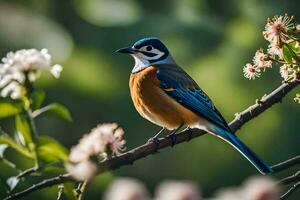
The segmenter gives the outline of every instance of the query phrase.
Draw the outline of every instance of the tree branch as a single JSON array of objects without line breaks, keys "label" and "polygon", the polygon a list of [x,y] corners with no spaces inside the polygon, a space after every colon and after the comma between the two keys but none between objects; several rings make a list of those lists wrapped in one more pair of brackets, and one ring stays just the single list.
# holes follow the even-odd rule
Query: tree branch
[{"label": "tree branch", "polygon": [[281,200],[286,199],[294,192],[297,190],[300,185],[300,171],[298,171],[292,175],[285,178],[279,181],[278,180],[278,184],[283,185],[289,185],[293,183],[294,183],[280,198]]},{"label": "tree branch", "polygon": [[62,199],[62,195],[64,190],[64,185],[63,184],[58,186],[58,191],[57,198],[55,199],[60,200]]},{"label": "tree branch", "polygon": [[300,185],[300,181],[298,182],[292,186],[289,190],[280,197],[281,200],[288,198],[292,193],[296,191],[296,190]]},{"label": "tree branch", "polygon": [[5,198],[4,200],[13,199],[18,199],[27,195],[31,193],[40,189],[46,188],[55,185],[59,184],[72,180],[70,174],[64,174],[52,178],[46,179],[36,184],[34,184],[26,189],[22,191],[11,195]]},{"label": "tree branch", "polygon": [[280,163],[273,166],[272,168],[274,171],[275,172],[283,171],[284,170],[291,167],[292,166],[297,164],[300,163],[300,155],[299,155],[297,156],[296,156],[290,159]]},{"label": "tree branch", "polygon": [[83,194],[86,188],[88,181],[82,181],[84,182],[80,182],[76,190],[75,189],[76,196],[78,200],[82,200],[83,198]]},{"label": "tree branch", "polygon": [[19,174],[15,177],[19,179],[31,174],[38,171],[38,166],[33,166],[35,167],[29,168],[19,173]]},{"label": "tree branch", "polygon": [[283,185],[287,185],[297,181],[300,181],[300,171],[297,171],[296,173],[290,176],[284,178],[278,182],[279,184]]},{"label": "tree branch", "polygon": [[[235,115],[235,118],[229,125],[232,131],[235,132],[239,129],[246,123],[265,111],[266,110],[282,100],[284,96],[294,88],[299,85],[299,81],[292,82],[284,83],[277,88],[269,94],[264,96],[259,100],[257,100],[255,104],[250,106],[245,110]],[[153,143],[148,143],[144,144],[121,155],[110,159],[103,162],[99,163],[98,168],[98,174],[113,170],[125,165],[133,164],[133,162],[149,155],[153,154],[157,152],[157,150],[172,146],[172,140],[169,138],[159,138],[159,144]],[[72,180],[71,175],[69,174],[65,174],[56,177],[44,180],[39,183],[32,186],[20,192],[11,195],[5,198],[4,200],[18,199],[27,195],[37,190]],[[191,139],[204,135],[207,132],[197,129],[187,129],[177,134],[176,143],[177,144],[188,141]],[[289,165],[281,164],[283,163],[273,166],[276,171],[285,169]],[[293,158],[293,162],[287,161],[290,166],[299,163],[299,159],[296,159],[295,163]]]}]

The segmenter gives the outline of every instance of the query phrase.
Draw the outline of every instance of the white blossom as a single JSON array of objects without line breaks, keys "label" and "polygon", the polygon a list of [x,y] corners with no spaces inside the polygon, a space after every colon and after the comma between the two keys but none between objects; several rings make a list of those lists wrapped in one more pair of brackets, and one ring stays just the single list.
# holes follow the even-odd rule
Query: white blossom
[{"label": "white blossom", "polygon": [[187,200],[185,199],[192,200],[200,200],[202,199],[200,190],[196,184],[192,182],[188,181],[164,181],[163,183],[159,185],[155,195],[155,200]]},{"label": "white blossom", "polygon": [[273,43],[271,43],[268,47],[267,51],[269,55],[270,54],[272,56],[277,56],[281,59],[283,59],[283,52],[282,48],[278,45]]},{"label": "white blossom", "polygon": [[267,55],[261,50],[257,50],[253,59],[253,61],[254,65],[255,65],[259,68],[271,68],[272,66],[272,61],[270,60],[268,60],[268,55]]},{"label": "white blossom", "polygon": [[[87,164],[82,166],[87,166],[96,159],[102,158],[106,158],[107,152],[111,152],[114,154],[118,154],[124,149],[125,141],[123,138],[124,133],[123,129],[119,128],[116,123],[109,123],[105,124],[102,124],[91,130],[90,134],[85,134],[76,146],[72,147],[69,157],[72,167],[74,168],[70,168],[71,172],[75,170],[72,169],[77,169],[77,165],[81,165],[82,162]],[[85,162],[89,162],[88,164]]]},{"label": "white blossom", "polygon": [[285,16],[275,16],[271,19],[268,19],[267,23],[265,27],[265,31],[263,33],[265,39],[271,43],[278,44],[281,42],[286,40],[286,35],[289,29],[290,30],[293,26],[293,25],[291,22],[293,19],[294,18],[287,15],[283,15]]},{"label": "white blossom", "polygon": [[260,75],[260,69],[255,65],[253,65],[249,63],[245,65],[243,69],[244,74],[244,78],[245,77],[251,80],[254,79],[256,78],[254,77],[259,77]]},{"label": "white blossom", "polygon": [[282,78],[286,81],[290,80],[291,78],[295,78],[296,75],[296,71],[293,69],[292,65],[286,64],[285,64],[281,66],[280,69],[280,74]]},{"label": "white blossom", "polygon": [[245,182],[242,186],[238,187],[227,188],[220,190],[214,198],[210,199],[211,200],[279,200],[280,198],[280,190],[277,183],[271,179],[267,177],[257,176],[253,177],[252,177]]},{"label": "white blossom", "polygon": [[[0,93],[2,97],[20,98],[21,92],[24,87],[25,80],[27,76],[30,81],[33,82],[37,80],[40,70],[47,70],[52,73],[54,77],[58,78],[63,68],[59,65],[51,66],[51,56],[48,52],[47,49],[43,49],[40,51],[36,49],[22,49],[24,50],[19,50],[15,52],[11,52],[7,53],[6,57],[2,58],[0,65],[0,88],[5,91]],[[6,90],[5,88],[9,86]]]},{"label": "white blossom", "polygon": [[217,192],[216,197],[215,197],[209,200],[244,200],[242,196],[242,193],[240,188],[238,187],[229,187],[231,188],[227,188],[221,189],[221,190]]},{"label": "white blossom", "polygon": [[79,181],[91,180],[96,174],[97,172],[97,166],[94,162],[87,160],[84,161],[79,163],[75,165],[68,165],[67,169],[69,173],[70,173],[73,178]]},{"label": "white blossom", "polygon": [[16,82],[12,82],[7,85],[7,86],[2,89],[0,95],[3,97],[8,97],[8,96],[13,99],[17,99],[20,98],[20,97],[22,93],[23,88]]},{"label": "white blossom", "polygon": [[60,77],[60,73],[61,73],[63,69],[61,65],[56,64],[56,65],[53,66],[50,70],[50,71],[55,78],[59,78]]},{"label": "white blossom", "polygon": [[104,200],[150,200],[148,191],[147,190],[143,184],[139,181],[135,179],[131,178],[119,178],[112,183],[104,195]]},{"label": "white blossom", "polygon": [[281,66],[280,69],[280,73],[281,77],[285,80],[287,80],[289,76],[289,65],[285,64]]},{"label": "white blossom", "polygon": [[102,124],[91,130],[89,134],[84,135],[84,137],[80,140],[79,144],[72,148],[69,158],[71,162],[76,163],[81,162],[88,159],[93,156],[96,156],[109,150],[114,154],[118,154],[124,149],[125,141],[123,138],[124,132],[115,122],[110,124]]},{"label": "white blossom", "polygon": [[266,177],[252,177],[245,182],[242,190],[243,198],[241,199],[248,200],[279,200],[280,198],[280,190],[277,183],[270,178]]},{"label": "white blossom", "polygon": [[125,146],[126,142],[123,138],[124,133],[123,129],[119,128],[120,129],[116,129],[114,135],[112,136],[114,136],[109,142],[111,151],[115,154],[118,155],[123,151],[125,150],[124,144]]}]

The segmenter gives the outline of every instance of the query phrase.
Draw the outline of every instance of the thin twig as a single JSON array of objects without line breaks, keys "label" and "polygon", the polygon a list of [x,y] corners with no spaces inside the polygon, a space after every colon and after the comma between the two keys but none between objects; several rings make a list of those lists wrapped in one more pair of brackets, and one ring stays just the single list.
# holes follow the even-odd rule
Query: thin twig
[{"label": "thin twig", "polygon": [[283,194],[280,199],[285,199],[289,197],[299,186],[300,182],[300,171],[297,171],[297,172],[290,176],[284,178],[278,181],[278,184],[281,185],[289,185],[293,183],[295,184],[291,186],[288,191]]},{"label": "thin twig", "polygon": [[53,186],[54,185],[60,184],[65,182],[70,181],[72,180],[70,175],[68,174],[63,174],[65,175],[60,175],[52,178],[46,179],[36,184],[34,184],[26,189],[18,193],[13,194],[5,198],[4,200],[13,199],[18,199],[27,195],[33,192],[33,191],[37,191],[37,190]]},{"label": "thin twig", "polygon": [[35,167],[29,168],[19,173],[19,174],[15,177],[19,179],[26,176],[31,174],[37,171],[38,171],[39,168],[37,166],[33,166]]},{"label": "thin twig", "polygon": [[287,185],[293,183],[297,181],[300,181],[300,171],[297,171],[296,173],[290,176],[284,178],[279,181],[278,183],[282,185]]},{"label": "thin twig", "polygon": [[86,187],[88,182],[86,181],[82,181],[84,182],[80,182],[75,192],[76,192],[76,196],[78,200],[82,200],[84,191],[85,191]]},{"label": "thin twig", "polygon": [[300,185],[300,181],[295,184],[290,188],[288,188],[290,189],[279,198],[282,200],[287,199],[292,193],[296,191]]},{"label": "thin twig", "polygon": [[62,199],[62,195],[64,190],[64,185],[62,184],[58,186],[58,191],[57,200],[61,200]]},{"label": "thin twig", "polygon": [[289,168],[293,165],[295,165],[299,163],[300,163],[300,155],[296,156],[292,158],[281,163],[277,164],[273,166],[272,165],[272,169],[274,170],[274,172],[284,171],[282,170]]},{"label": "thin twig", "polygon": [[279,60],[275,59],[270,56],[267,58],[272,61],[276,62],[280,64],[290,64],[290,63]]},{"label": "thin twig", "polygon": [[[249,106],[247,109],[236,115],[234,120],[229,124],[232,131],[235,132],[239,129],[246,123],[254,118],[275,104],[282,101],[283,97],[294,88],[299,85],[300,81],[296,81],[292,82],[284,83],[277,88],[269,94],[264,96],[253,105]],[[172,146],[173,142],[172,142],[171,138],[159,138],[159,144],[153,143],[147,143],[125,153],[121,155],[110,159],[103,162],[99,163],[98,168],[98,174],[113,170],[125,165],[133,164],[133,162],[149,155],[153,154],[157,152],[157,150]],[[5,198],[4,200],[18,199],[27,195],[35,191],[43,188],[48,187],[68,181],[72,180],[70,174],[65,174],[53,178],[47,179],[20,192],[11,195]],[[188,141],[191,139],[204,135],[207,132],[197,129],[187,129],[177,134],[176,143],[177,144]],[[295,163],[290,163],[290,166],[295,165]],[[278,165],[276,165],[278,169]]]}]

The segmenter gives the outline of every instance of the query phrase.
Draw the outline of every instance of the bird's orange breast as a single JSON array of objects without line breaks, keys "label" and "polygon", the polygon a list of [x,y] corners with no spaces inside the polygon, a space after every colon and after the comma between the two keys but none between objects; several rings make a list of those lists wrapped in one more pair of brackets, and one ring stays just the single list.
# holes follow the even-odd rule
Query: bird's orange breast
[{"label": "bird's orange breast", "polygon": [[199,121],[199,117],[194,113],[181,105],[165,93],[160,87],[160,81],[157,79],[156,74],[158,68],[151,66],[137,73],[131,74],[129,84],[132,99],[135,107],[140,114],[145,118],[154,123],[158,125],[166,128],[170,130],[174,129],[178,127],[182,124],[191,125]]}]

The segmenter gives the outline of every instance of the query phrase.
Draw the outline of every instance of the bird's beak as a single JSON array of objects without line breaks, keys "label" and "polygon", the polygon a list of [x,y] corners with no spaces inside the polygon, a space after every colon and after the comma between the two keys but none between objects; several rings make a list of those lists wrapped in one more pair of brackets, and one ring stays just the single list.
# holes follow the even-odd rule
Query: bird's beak
[{"label": "bird's beak", "polygon": [[115,51],[115,52],[120,53],[131,54],[135,53],[135,50],[131,47],[123,47],[125,48],[121,48]]}]

